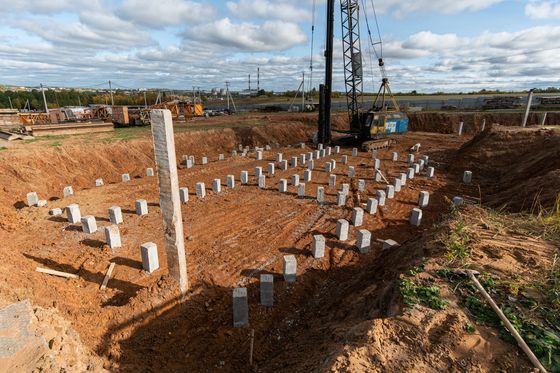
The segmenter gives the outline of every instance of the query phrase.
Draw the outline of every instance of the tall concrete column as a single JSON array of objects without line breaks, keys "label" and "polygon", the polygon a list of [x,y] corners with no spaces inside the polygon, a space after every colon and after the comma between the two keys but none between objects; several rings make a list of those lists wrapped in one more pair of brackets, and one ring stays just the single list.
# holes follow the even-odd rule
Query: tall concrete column
[{"label": "tall concrete column", "polygon": [[532,103],[533,95],[533,91],[532,88],[529,92],[526,110],[524,117],[523,124],[522,122],[522,127],[526,127]]},{"label": "tall concrete column", "polygon": [[155,156],[159,186],[159,202],[163,218],[163,228],[168,268],[169,273],[179,284],[180,292],[185,293],[188,288],[188,280],[184,242],[184,234],[180,202],[177,167],[172,118],[170,110],[152,110],[150,114]]}]

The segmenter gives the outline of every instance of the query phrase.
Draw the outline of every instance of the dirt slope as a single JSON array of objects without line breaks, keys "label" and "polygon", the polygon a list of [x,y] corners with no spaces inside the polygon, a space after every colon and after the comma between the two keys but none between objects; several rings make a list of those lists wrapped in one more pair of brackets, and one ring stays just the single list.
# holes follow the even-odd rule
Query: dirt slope
[{"label": "dirt slope", "polygon": [[461,174],[463,170],[472,170],[474,183],[479,185],[483,203],[496,207],[506,205],[512,210],[516,211],[537,209],[541,206],[548,208],[554,207],[560,191],[560,132],[553,130],[525,129],[496,126],[491,129],[479,134],[461,148],[456,155],[456,160],[452,162],[450,170],[457,174]]},{"label": "dirt slope", "polygon": [[[463,132],[466,134],[477,134],[481,129],[484,118],[486,121],[486,128],[493,124],[498,124],[504,126],[521,126],[523,119],[524,113],[519,112],[515,113],[507,112],[465,112],[461,113],[445,112],[427,112],[425,113],[409,113],[409,128],[413,131],[434,132],[451,134],[458,132],[459,122],[464,122]],[[546,125],[560,125],[560,112],[550,112],[547,116]],[[540,124],[541,118],[541,113],[534,112],[530,114],[528,121],[528,126],[535,126]]]}]

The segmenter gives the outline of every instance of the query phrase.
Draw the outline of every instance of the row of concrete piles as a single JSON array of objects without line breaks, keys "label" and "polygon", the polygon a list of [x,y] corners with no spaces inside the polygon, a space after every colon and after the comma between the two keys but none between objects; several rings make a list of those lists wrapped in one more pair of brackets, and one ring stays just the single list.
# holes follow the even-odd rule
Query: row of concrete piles
[{"label": "row of concrete piles", "polygon": [[[67,220],[69,224],[80,224],[82,231],[87,234],[94,234],[99,230],[95,216],[91,215],[87,215],[83,216],[79,205],[75,203],[67,205],[65,209],[54,208],[49,211],[49,215],[54,216],[61,216],[65,211]],[[111,206],[107,212],[111,225],[104,227],[105,242],[110,249],[116,249],[122,247],[122,242],[119,225],[124,223],[121,206]],[[143,265],[143,269],[151,273],[159,268],[159,263],[157,253],[157,247],[153,242],[148,242],[140,245],[140,253]],[[144,199],[135,200],[135,215],[142,216],[148,215],[148,202]],[[28,206],[41,206],[36,192],[32,192],[27,194]],[[63,190],[64,199],[74,196],[74,192],[72,186],[66,186]],[[123,183],[130,182],[130,174],[122,174],[121,179]],[[154,177],[154,172],[153,168],[146,168],[146,177]],[[97,179],[95,182],[96,187],[102,187],[104,184],[102,179]]]},{"label": "row of concrete piles", "polygon": [[[383,206],[395,196],[408,181],[421,173],[431,179],[435,174],[435,167],[428,166],[429,157],[425,155],[415,162],[415,153],[419,152],[420,144],[416,144],[408,155],[407,161],[408,167],[390,184],[381,171],[381,160],[377,158],[377,151],[372,151],[373,173],[376,182],[386,181],[388,187],[376,191],[375,198],[368,198],[365,208],[366,213],[375,214],[379,206]],[[297,188],[298,197],[306,197],[305,182],[311,182],[316,160],[340,153],[340,146],[324,147],[320,143],[316,150],[294,156],[289,160],[283,160],[283,153],[276,153],[275,162],[268,163],[266,170],[270,176],[275,174],[277,166],[279,170],[283,171],[300,166],[306,166],[302,183],[298,174],[291,175],[290,184]],[[369,252],[372,240],[371,232],[359,228],[363,223],[364,211],[363,207],[355,207],[352,211],[352,217],[350,222],[344,219],[338,219],[336,227],[336,237],[341,241],[347,240],[350,224],[357,229],[356,250],[364,254]],[[234,288],[233,293],[233,312],[234,326],[242,326],[248,324],[247,288]],[[106,241],[110,248],[114,249],[122,246],[118,225],[123,222],[121,208],[113,205],[108,212],[112,225],[105,228]],[[90,215],[82,217],[78,204],[71,204],[65,209],[69,223],[74,224],[81,222],[83,232],[90,234],[97,231],[97,225],[94,217]],[[140,250],[144,270],[152,272],[159,268],[159,263],[156,244],[148,242],[141,245]],[[261,305],[273,306],[273,283],[274,279],[272,275],[262,275],[260,285]],[[430,197],[428,191],[421,191],[419,195],[418,206],[412,209],[409,221],[412,225],[420,226],[422,219],[422,209],[428,205]],[[293,254],[283,257],[283,277],[286,282],[296,281],[297,259]],[[311,252],[314,258],[319,259],[325,255],[325,236],[315,234],[311,247]],[[328,185],[332,188],[336,187],[336,175],[331,173],[336,169],[337,161],[332,159],[324,163],[325,171],[329,174]],[[345,206],[350,188],[349,184],[343,183],[337,194],[337,206]],[[262,166],[256,166],[254,174],[260,189],[266,188],[266,177]],[[148,212],[147,202],[139,199],[136,203],[136,214],[145,216]],[[28,193],[28,205],[33,206],[46,206],[38,198],[37,193]],[[195,156],[182,156],[181,167],[192,168],[195,164]],[[318,186],[315,197],[319,204],[325,204],[325,186]],[[206,197],[206,189],[204,183],[200,182],[196,184],[196,196],[201,199]],[[251,150],[247,147],[239,146],[237,150],[232,150],[231,157],[240,155],[246,157]],[[189,201],[189,189],[184,187],[178,190],[181,204]],[[265,150],[272,150],[268,145],[263,148],[254,148],[255,159],[261,162]],[[288,192],[288,179],[281,179],[278,185],[278,192],[284,193]],[[221,193],[221,179],[213,179],[212,188],[214,193]],[[242,171],[239,180],[241,184],[249,184],[249,171]],[[397,242],[389,239],[381,241],[384,249],[397,246]],[[236,180],[234,175],[227,175],[227,187],[234,189]],[[467,184],[472,182],[472,173],[466,170],[462,181]],[[366,190],[366,181],[360,178],[357,182],[360,193]],[[68,197],[74,194],[71,186],[66,186],[63,191],[64,197]],[[355,167],[348,165],[348,175],[351,179],[356,177]],[[340,163],[344,165],[348,164],[348,155],[342,155]],[[130,174],[123,174],[121,178],[122,182],[130,182]],[[148,168],[145,176],[154,177],[154,169]],[[461,197],[455,197],[453,201],[456,205],[464,203]],[[104,186],[103,179],[97,179],[94,184],[98,187]],[[62,215],[61,209],[52,209],[51,215]],[[391,161],[396,163],[399,154],[393,151]],[[203,156],[200,163],[205,166],[208,162],[208,158]],[[352,157],[358,157],[358,148],[353,148]],[[225,161],[225,155],[219,154],[218,161]],[[300,148],[305,148],[305,144],[300,144]]]},{"label": "row of concrete piles", "polygon": [[[377,190],[375,198],[369,198],[364,209],[360,207],[353,208],[350,221],[339,219],[336,225],[336,236],[339,241],[348,241],[350,225],[358,230],[356,236],[356,251],[366,255],[370,249],[372,241],[372,233],[365,229],[358,229],[363,225],[364,212],[375,215],[379,206],[385,206],[401,189],[407,181],[421,174],[432,179],[435,175],[435,168],[428,165],[429,159],[428,155],[421,156],[418,161],[414,161],[414,153],[419,152],[421,144],[417,144],[412,148],[407,160],[408,168],[402,171],[399,177],[395,177],[393,185],[388,183],[381,171],[381,160],[377,158],[377,151],[372,151],[373,167],[376,182],[385,180],[388,184],[385,190]],[[249,321],[247,288],[241,287],[233,289],[233,326],[238,327],[248,325]],[[301,155],[299,159],[302,164],[307,163],[307,168],[304,172],[304,180],[310,183],[314,166],[314,161],[331,154],[333,150],[329,147],[325,148],[319,143],[317,151]],[[269,307],[273,306],[274,300],[273,290],[274,276],[270,274],[261,274],[260,279],[260,304]],[[430,195],[428,191],[420,191],[418,197],[418,206],[412,209],[409,221],[413,226],[420,226],[422,219],[422,209],[428,206]],[[285,255],[283,259],[283,280],[288,283],[296,281],[297,267],[297,259],[295,255]],[[312,256],[316,259],[324,258],[326,243],[326,238],[322,235],[318,234],[313,236],[310,249]],[[332,159],[325,163],[325,170],[329,175],[328,187],[336,187],[336,175],[332,174],[336,167],[336,161]],[[350,187],[349,183],[343,183],[337,195],[337,206],[345,206]],[[299,183],[299,175],[292,175],[290,184],[298,188],[298,197],[305,197],[305,184]],[[325,186],[317,186],[316,200],[320,204],[325,204]],[[383,250],[398,246],[397,242],[391,239],[381,240]],[[278,192],[283,193],[287,192],[288,179],[281,179],[278,185]],[[287,170],[287,164],[280,152],[276,156],[276,161],[281,164],[280,169]],[[363,193],[367,187],[365,179],[358,179],[358,190]],[[261,186],[262,168],[258,166],[255,175],[259,180],[259,187]],[[356,177],[354,166],[348,166],[348,176],[352,178]],[[470,171],[465,171],[464,183],[470,183]],[[348,155],[342,155],[340,162],[345,165],[348,163]],[[399,154],[394,151],[391,156],[391,161],[396,162]],[[298,159],[292,156],[291,166],[296,168]],[[358,156],[358,148],[353,148],[352,153],[353,158]],[[463,203],[459,196],[452,201],[456,204]],[[274,165],[269,163],[270,174],[274,175]],[[242,180],[246,180],[247,171],[242,171]],[[338,146],[333,149],[337,155],[341,150]]]}]

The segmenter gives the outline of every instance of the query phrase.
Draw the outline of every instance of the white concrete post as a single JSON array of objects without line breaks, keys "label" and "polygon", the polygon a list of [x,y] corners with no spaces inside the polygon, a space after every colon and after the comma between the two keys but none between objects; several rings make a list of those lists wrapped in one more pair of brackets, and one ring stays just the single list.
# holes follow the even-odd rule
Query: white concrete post
[{"label": "white concrete post", "polygon": [[163,218],[163,228],[167,261],[169,274],[178,282],[180,291],[184,294],[189,288],[184,241],[184,234],[179,193],[179,188],[172,118],[170,110],[151,110],[150,117],[159,187],[159,202]]},{"label": "white concrete post", "polygon": [[522,127],[526,127],[532,103],[533,95],[533,91],[532,88],[529,92],[527,103],[527,105],[523,121],[522,126]]},{"label": "white concrete post", "polygon": [[545,125],[547,117],[547,113],[546,111],[543,115],[542,113],[541,121],[540,125],[543,126]]}]

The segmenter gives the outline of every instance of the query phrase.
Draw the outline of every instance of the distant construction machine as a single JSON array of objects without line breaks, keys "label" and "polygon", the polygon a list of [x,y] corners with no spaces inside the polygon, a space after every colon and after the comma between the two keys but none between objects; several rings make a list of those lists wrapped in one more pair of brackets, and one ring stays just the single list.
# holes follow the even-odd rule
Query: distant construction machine
[{"label": "distant construction machine", "polygon": [[[342,36],[344,60],[345,86],[350,129],[346,131],[337,131],[352,135],[362,142],[362,147],[370,149],[386,146],[395,141],[388,135],[407,132],[408,128],[408,117],[400,108],[391,91],[383,60],[381,34],[377,43],[373,41],[367,15],[365,16],[369,37],[373,51],[377,58],[383,81],[371,108],[367,110],[363,110],[363,70],[359,23],[360,15],[359,0],[340,0],[342,24]],[[320,143],[327,143],[331,141],[331,104],[333,61],[334,24],[334,14],[335,0],[327,0],[327,31],[325,55],[326,59],[326,65],[325,82],[320,87],[318,139]],[[372,0],[372,6],[376,21],[375,8]]]}]

